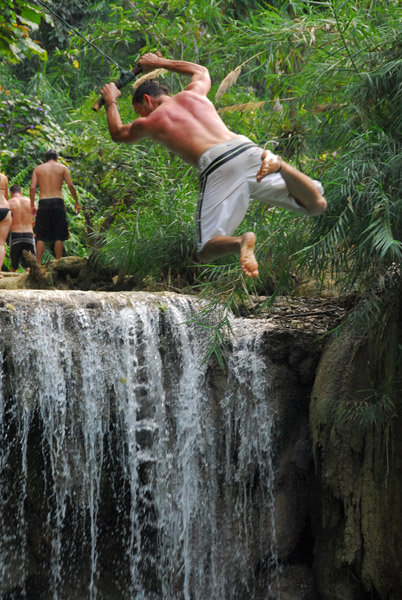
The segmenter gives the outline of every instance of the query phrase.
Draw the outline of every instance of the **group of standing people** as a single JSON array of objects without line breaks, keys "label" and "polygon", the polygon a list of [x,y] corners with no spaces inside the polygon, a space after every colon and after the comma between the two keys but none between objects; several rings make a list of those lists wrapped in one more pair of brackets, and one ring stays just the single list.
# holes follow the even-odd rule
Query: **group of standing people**
[{"label": "group of standing people", "polygon": [[[58,154],[53,150],[48,150],[46,154],[46,161],[35,168],[32,174],[30,188],[30,198],[25,197],[20,186],[16,184],[10,186],[6,174],[0,173],[0,278],[5,258],[5,244],[9,243],[11,272],[15,272],[20,264],[25,268],[27,267],[22,250],[27,250],[36,256],[37,264],[41,264],[46,242],[54,242],[54,252],[57,260],[63,256],[63,243],[69,236],[67,216],[62,194],[63,183],[65,182],[75,202],[75,208],[78,213],[80,209],[77,194],[68,169],[65,165],[58,163]],[[39,202],[37,207],[35,202],[36,192],[39,186]]]}]

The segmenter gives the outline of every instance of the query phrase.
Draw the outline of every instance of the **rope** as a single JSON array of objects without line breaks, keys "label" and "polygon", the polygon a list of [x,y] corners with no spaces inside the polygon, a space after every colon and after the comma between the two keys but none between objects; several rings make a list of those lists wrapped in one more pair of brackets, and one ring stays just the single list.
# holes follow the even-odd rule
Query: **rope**
[{"label": "rope", "polygon": [[35,1],[58,19],[65,25],[70,29],[74,31],[77,35],[85,41],[85,43],[91,46],[106,59],[113,64],[122,72],[125,72],[122,68],[117,62],[107,55],[98,47],[90,41],[82,34],[69,23],[61,16],[55,12],[52,8],[40,0],[35,0]]}]

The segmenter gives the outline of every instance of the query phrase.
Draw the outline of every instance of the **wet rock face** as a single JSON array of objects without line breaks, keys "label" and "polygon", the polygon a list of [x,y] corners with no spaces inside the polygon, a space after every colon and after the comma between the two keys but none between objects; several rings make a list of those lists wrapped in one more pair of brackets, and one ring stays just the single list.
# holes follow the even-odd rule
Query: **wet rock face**
[{"label": "wet rock face", "polygon": [[205,329],[188,323],[199,308],[194,298],[169,294],[72,292],[20,290],[0,292],[0,489],[0,595],[52,598],[180,598],[305,600],[315,598],[311,574],[312,544],[309,510],[313,474],[308,425],[308,401],[321,348],[313,334],[283,333],[262,319],[234,319],[226,374],[211,360],[204,361],[208,341]]},{"label": "wet rock face", "polygon": [[341,599],[346,600],[399,600],[402,596],[402,511],[402,419],[398,402],[400,398],[401,363],[398,357],[401,344],[401,313],[397,306],[382,328],[359,332],[355,329],[345,329],[340,337],[333,340],[324,353],[318,371],[312,394],[311,411],[311,426],[316,467],[319,479],[321,503],[316,506],[314,523],[315,547],[314,572],[320,596],[323,600]]}]

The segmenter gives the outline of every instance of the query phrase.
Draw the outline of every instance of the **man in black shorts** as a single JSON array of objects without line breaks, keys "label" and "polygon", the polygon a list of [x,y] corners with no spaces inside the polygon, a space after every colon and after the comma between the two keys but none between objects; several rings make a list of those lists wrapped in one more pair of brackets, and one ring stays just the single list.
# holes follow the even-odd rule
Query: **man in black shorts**
[{"label": "man in black shorts", "polygon": [[16,272],[20,263],[25,269],[27,266],[23,254],[23,250],[27,250],[35,256],[35,243],[32,223],[33,219],[31,210],[30,199],[22,195],[22,191],[20,185],[14,184],[9,188],[10,196],[9,204],[12,214],[12,220],[10,238],[10,253],[11,271]]},{"label": "man in black shorts", "polygon": [[[66,210],[63,199],[62,190],[63,182],[65,182],[75,202],[76,212],[80,211],[77,194],[67,167],[57,162],[58,156],[54,150],[47,150],[46,155],[46,162],[35,167],[31,177],[30,196],[32,214],[36,216],[35,228],[37,261],[40,266],[46,241],[54,241],[54,249],[56,260],[63,256],[63,241],[69,238],[69,234]],[[37,212],[34,205],[37,185],[39,188],[39,206]]]}]

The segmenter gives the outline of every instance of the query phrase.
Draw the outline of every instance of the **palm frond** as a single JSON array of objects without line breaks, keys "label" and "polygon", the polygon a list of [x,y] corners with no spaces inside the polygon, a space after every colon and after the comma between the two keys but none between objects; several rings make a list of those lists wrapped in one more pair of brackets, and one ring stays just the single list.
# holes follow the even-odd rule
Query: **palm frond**
[{"label": "palm frond", "polygon": [[402,261],[402,243],[394,238],[392,231],[390,218],[377,220],[372,223],[364,230],[363,234],[368,234],[364,241],[365,245],[371,244],[374,251],[378,253],[381,259],[385,259],[389,254],[392,260]]}]

